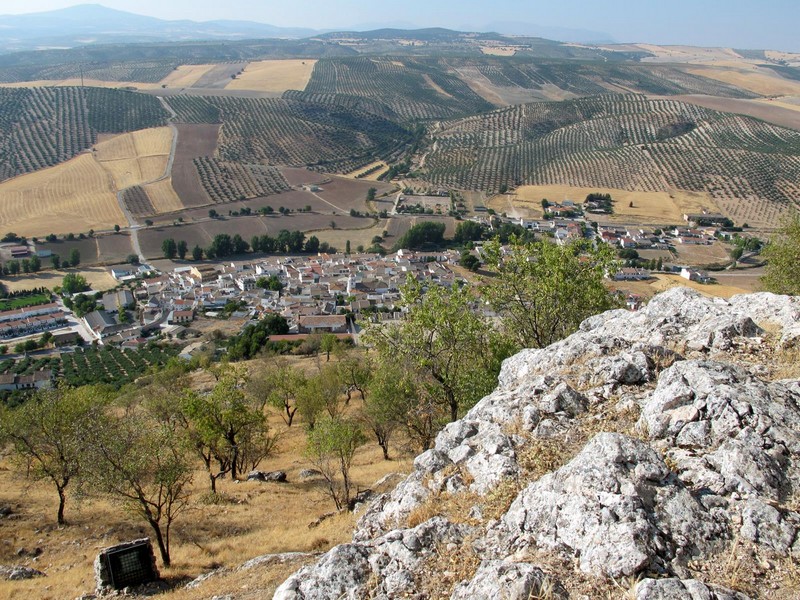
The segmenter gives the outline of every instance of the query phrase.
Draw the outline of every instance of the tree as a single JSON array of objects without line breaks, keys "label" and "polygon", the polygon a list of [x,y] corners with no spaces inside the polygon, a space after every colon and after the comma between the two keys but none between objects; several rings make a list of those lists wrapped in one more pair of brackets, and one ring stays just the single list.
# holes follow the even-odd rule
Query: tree
[{"label": "tree", "polygon": [[184,438],[176,432],[176,424],[171,420],[160,419],[142,406],[124,408],[118,407],[112,411],[106,411],[101,424],[93,429],[83,432],[88,459],[86,465],[88,490],[107,496],[112,502],[117,502],[148,523],[154,533],[163,564],[168,567],[171,563],[170,550],[170,536],[172,524],[188,505],[194,468],[188,459],[187,449]]},{"label": "tree", "polygon": [[394,247],[395,250],[402,249],[422,249],[440,246],[444,241],[445,224],[431,221],[425,221],[412,226],[405,234],[399,238]]},{"label": "tree", "polygon": [[41,268],[41,262],[38,256],[34,254],[29,260],[31,272],[38,272]]},{"label": "tree", "polygon": [[401,289],[401,305],[408,310],[406,319],[397,325],[373,324],[367,327],[366,340],[377,349],[381,363],[395,361],[403,364],[413,371],[421,392],[420,403],[430,402],[444,410],[444,414],[436,416],[437,420],[455,421],[461,413],[473,406],[476,401],[494,389],[501,361],[510,354],[506,343],[485,319],[472,309],[476,301],[467,285],[449,288],[433,285],[424,293],[420,283],[410,278]]},{"label": "tree", "polygon": [[366,200],[369,201],[374,201],[376,196],[377,190],[375,187],[370,187],[367,192]]},{"label": "tree", "polygon": [[306,378],[302,371],[293,368],[285,364],[278,364],[276,368],[270,370],[263,377],[271,391],[267,399],[268,403],[282,412],[283,419],[290,428],[298,409],[297,398],[299,392],[305,386]]},{"label": "tree", "polygon": [[337,510],[341,510],[349,506],[351,499],[352,482],[350,478],[350,470],[355,452],[366,440],[357,423],[341,418],[327,416],[319,420],[315,428],[309,431],[307,441],[306,456],[321,473],[326,482],[328,494],[334,502]]},{"label": "tree", "polygon": [[483,225],[473,221],[462,221],[457,224],[454,240],[457,243],[463,244],[469,241],[477,241],[482,239],[485,231]]},{"label": "tree", "polygon": [[64,387],[40,391],[17,409],[5,411],[0,420],[0,437],[12,442],[18,460],[24,465],[29,476],[41,480],[48,480],[55,486],[59,499],[57,521],[59,525],[65,524],[66,492],[69,484],[81,474],[85,432],[94,428],[101,409],[108,398],[97,388],[90,385],[74,389]]},{"label": "tree", "polygon": [[178,257],[182,260],[184,260],[186,256],[188,249],[187,241],[181,240],[177,242],[177,251]]},{"label": "tree", "polygon": [[73,294],[88,290],[89,286],[86,280],[82,275],[75,273],[67,273],[62,280],[61,288],[63,293],[68,294]]},{"label": "tree", "polygon": [[198,261],[202,260],[203,256],[203,248],[198,245],[197,245],[193,248],[192,253],[192,257],[194,261]]},{"label": "tree", "polygon": [[118,233],[120,230],[121,229],[119,225],[115,223],[114,228],[115,233]]},{"label": "tree", "polygon": [[70,253],[70,258],[69,262],[72,267],[76,267],[80,264],[81,260],[80,252],[77,248],[73,248]]},{"label": "tree", "polygon": [[209,218],[210,218],[214,219],[218,217],[218,214],[216,210],[214,209],[209,209],[208,214]]},{"label": "tree", "polygon": [[320,242],[317,237],[312,235],[305,242],[305,251],[311,254],[315,254],[319,252]]},{"label": "tree", "polygon": [[7,264],[8,271],[11,275],[15,275],[19,274],[20,270],[20,262],[17,260],[10,260]]},{"label": "tree", "polygon": [[51,257],[51,263],[54,269],[59,269],[61,265],[61,263],[59,255],[53,254]]},{"label": "tree", "polygon": [[[417,390],[410,372],[402,369],[401,365],[392,362],[376,365],[372,371],[373,375],[368,385],[368,393],[364,395],[361,413],[361,420],[373,433],[382,451],[384,460],[390,460],[389,446],[393,433],[401,426],[405,426],[411,441],[420,445],[424,451],[431,445],[433,436],[432,421],[422,426],[423,440],[416,435],[415,426],[419,423],[413,416],[424,418],[419,408]],[[409,410],[412,406],[414,415]]]},{"label": "tree", "polygon": [[190,425],[192,444],[204,462],[210,481],[212,493],[216,493],[216,480],[228,473],[234,481],[240,472],[254,468],[272,451],[276,438],[269,435],[269,430],[263,410],[266,398],[253,398],[246,393],[247,378],[244,371],[231,367],[225,367],[211,392],[204,394],[192,392],[187,394],[184,403],[184,410]]},{"label": "tree", "polygon": [[173,259],[177,254],[177,245],[174,239],[170,238],[167,238],[162,241],[162,251],[164,258],[169,259]]},{"label": "tree", "polygon": [[330,362],[330,354],[332,350],[336,347],[338,340],[334,334],[330,333],[324,333],[321,338],[320,347],[321,350],[326,353],[326,362]]},{"label": "tree", "polygon": [[761,280],[762,284],[767,291],[780,294],[800,295],[800,213],[794,212],[790,217],[786,218],[762,252],[767,264],[765,273]]},{"label": "tree", "polygon": [[459,265],[473,272],[477,271],[480,266],[480,259],[479,259],[468,251],[462,253],[459,261]]},{"label": "tree", "polygon": [[603,285],[604,274],[616,267],[613,252],[606,245],[594,250],[588,243],[581,241],[561,246],[546,241],[522,243],[517,239],[511,239],[511,253],[504,256],[497,240],[484,245],[486,260],[499,275],[484,289],[486,297],[494,309],[505,318],[503,327],[517,348],[544,347],[573,333],[584,319],[617,306],[613,298]]}]

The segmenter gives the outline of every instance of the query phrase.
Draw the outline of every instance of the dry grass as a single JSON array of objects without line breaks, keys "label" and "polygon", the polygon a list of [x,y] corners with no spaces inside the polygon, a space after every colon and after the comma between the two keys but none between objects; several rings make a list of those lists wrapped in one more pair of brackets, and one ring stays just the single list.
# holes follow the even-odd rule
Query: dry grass
[{"label": "dry grass", "polygon": [[[306,233],[307,236],[314,235],[322,242],[327,242],[342,252],[344,251],[348,240],[351,242],[351,251],[355,253],[357,246],[362,245],[366,248],[372,245],[372,239],[376,236],[382,236],[384,230],[388,230],[388,221],[384,219],[380,219],[376,225],[372,225],[372,221],[364,220],[365,223],[371,224],[371,226],[361,229],[340,229],[315,231]],[[391,246],[394,242],[394,238],[388,238],[386,245]]]},{"label": "dry grass", "polygon": [[250,63],[239,76],[228,84],[225,89],[234,90],[244,90],[281,93],[290,90],[305,90],[315,67],[316,60],[290,60],[268,60]]},{"label": "dry grass", "polygon": [[166,179],[156,183],[145,186],[146,193],[157,214],[182,210],[184,206],[173,187],[170,179]]},{"label": "dry grass", "polygon": [[[55,286],[61,285],[65,271],[42,271],[37,274],[23,277],[6,278],[3,282],[4,286],[10,291],[27,290],[42,286],[51,289]],[[92,290],[103,291],[114,288],[120,283],[112,277],[106,268],[100,267],[69,269],[68,272],[75,272],[85,277]]]},{"label": "dry grass", "polygon": [[168,127],[160,127],[123,134],[97,144],[94,149],[94,158],[112,175],[117,191],[157,179],[163,175],[167,165],[172,143],[172,130]]},{"label": "dry grass", "polygon": [[517,53],[517,48],[512,47],[486,46],[481,46],[481,52],[486,55],[495,56],[513,56]]},{"label": "dry grass", "polygon": [[63,164],[9,180],[0,184],[0,230],[11,231],[30,237],[75,232],[110,229],[115,224],[125,224],[126,220],[120,209],[107,171],[89,154],[83,154]]},{"label": "dry grass", "polygon": [[591,192],[610,193],[614,201],[614,214],[609,216],[601,215],[590,215],[590,219],[602,222],[618,222],[649,224],[685,224],[682,214],[701,212],[704,208],[710,212],[719,212],[718,207],[707,194],[674,190],[667,192],[635,192],[616,189],[575,187],[564,185],[551,185],[547,186],[522,186],[516,189],[514,195],[495,197],[491,207],[502,212],[509,212],[509,202],[516,208],[523,209],[527,217],[538,218],[542,215],[541,200],[546,199],[551,202],[560,203],[566,200],[582,203],[586,196]]},{"label": "dry grass", "polygon": [[687,72],[737,86],[760,95],[769,96],[794,95],[800,94],[800,82],[789,80],[781,77],[772,70],[752,65],[745,65],[734,64],[730,65],[687,69]]},{"label": "dry grass", "polygon": [[715,62],[720,61],[743,60],[741,56],[729,48],[709,48],[690,46],[665,46],[649,44],[635,44],[638,48],[649,52],[655,55],[655,58],[647,58],[643,61],[693,62]]},{"label": "dry grass", "polygon": [[435,549],[433,557],[426,563],[417,577],[418,588],[424,598],[432,600],[448,600],[451,596],[454,588],[459,582],[471,580],[481,563],[481,559],[473,548],[471,540],[467,539],[460,544],[439,544]]},{"label": "dry grass", "polygon": [[439,94],[448,98],[452,99],[454,97],[448,93],[438,85],[434,82],[430,76],[424,73],[423,77],[426,84]]},{"label": "dry grass", "polygon": [[171,73],[159,82],[159,86],[170,88],[182,88],[191,87],[202,77],[217,65],[212,64],[205,64],[201,65],[183,65],[179,66]]},{"label": "dry grass", "polygon": [[657,293],[677,286],[689,287],[698,291],[706,296],[711,297],[729,298],[737,294],[748,293],[753,291],[734,286],[714,284],[703,284],[687,280],[677,275],[658,274],[655,281],[651,285]]}]

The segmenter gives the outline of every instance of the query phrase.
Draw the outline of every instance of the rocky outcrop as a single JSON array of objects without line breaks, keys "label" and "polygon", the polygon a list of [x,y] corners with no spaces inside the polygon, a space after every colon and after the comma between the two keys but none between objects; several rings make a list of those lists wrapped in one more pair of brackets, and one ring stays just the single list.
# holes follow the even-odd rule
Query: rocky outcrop
[{"label": "rocky outcrop", "polygon": [[[413,472],[388,493],[378,496],[361,515],[351,544],[335,548],[285,582],[274,595],[277,599],[416,597],[449,552],[462,569],[447,567],[441,576],[455,578],[451,598],[593,597],[588,591],[629,577],[636,600],[681,599],[741,600],[749,596],[720,584],[727,582],[717,565],[739,561],[736,549],[747,548],[740,560],[771,565],[800,550],[800,515],[796,511],[800,479],[800,381],[786,377],[781,361],[800,339],[800,301],[765,293],[719,301],[680,287],[659,295],[641,312],[613,311],[586,320],[575,334],[544,349],[524,351],[504,362],[497,389],[438,435],[434,447],[415,459]],[[778,581],[773,567],[747,569],[754,590],[762,582],[784,599],[798,593]]]}]

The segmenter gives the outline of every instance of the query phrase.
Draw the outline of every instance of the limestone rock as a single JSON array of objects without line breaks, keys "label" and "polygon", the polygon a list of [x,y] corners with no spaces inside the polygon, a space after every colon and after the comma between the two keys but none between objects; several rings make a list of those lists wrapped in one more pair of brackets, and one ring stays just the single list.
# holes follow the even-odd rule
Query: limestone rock
[{"label": "limestone rock", "polygon": [[645,579],[637,585],[635,599],[640,600],[751,600],[748,596],[720,586],[708,585],[694,579],[682,580],[674,579]]},{"label": "limestone rock", "polygon": [[278,483],[285,483],[287,480],[287,474],[283,471],[266,472],[257,470],[250,471],[247,476],[247,481],[273,482]]},{"label": "limestone rock", "polygon": [[14,581],[27,580],[47,576],[42,572],[32,568],[21,566],[6,566],[0,565],[0,578],[10,581]]},{"label": "limestone rock", "polygon": [[496,560],[488,560],[482,562],[478,570],[472,580],[458,585],[451,596],[451,600],[495,600],[499,598],[506,600],[527,600],[531,598],[550,598],[557,600],[567,597],[564,589],[559,583],[548,578],[546,574],[539,568],[529,563],[519,563]]},{"label": "limestone rock", "polygon": [[725,524],[715,522],[699,502],[671,473],[658,454],[644,442],[618,434],[603,433],[594,437],[574,459],[556,472],[546,475],[523,490],[512,504],[498,527],[500,552],[512,552],[531,546],[556,550],[565,548],[579,558],[581,570],[590,574],[617,577],[634,574],[645,569],[666,570],[669,561],[710,547],[714,541],[726,536]]}]

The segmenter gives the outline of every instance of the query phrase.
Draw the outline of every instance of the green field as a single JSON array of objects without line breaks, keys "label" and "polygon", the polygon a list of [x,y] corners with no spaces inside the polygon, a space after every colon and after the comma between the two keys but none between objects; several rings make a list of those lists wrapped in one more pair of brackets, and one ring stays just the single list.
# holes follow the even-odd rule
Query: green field
[{"label": "green field", "polygon": [[51,302],[51,298],[50,294],[42,293],[29,295],[20,296],[4,299],[0,299],[0,311],[4,311],[11,310],[44,304]]}]

